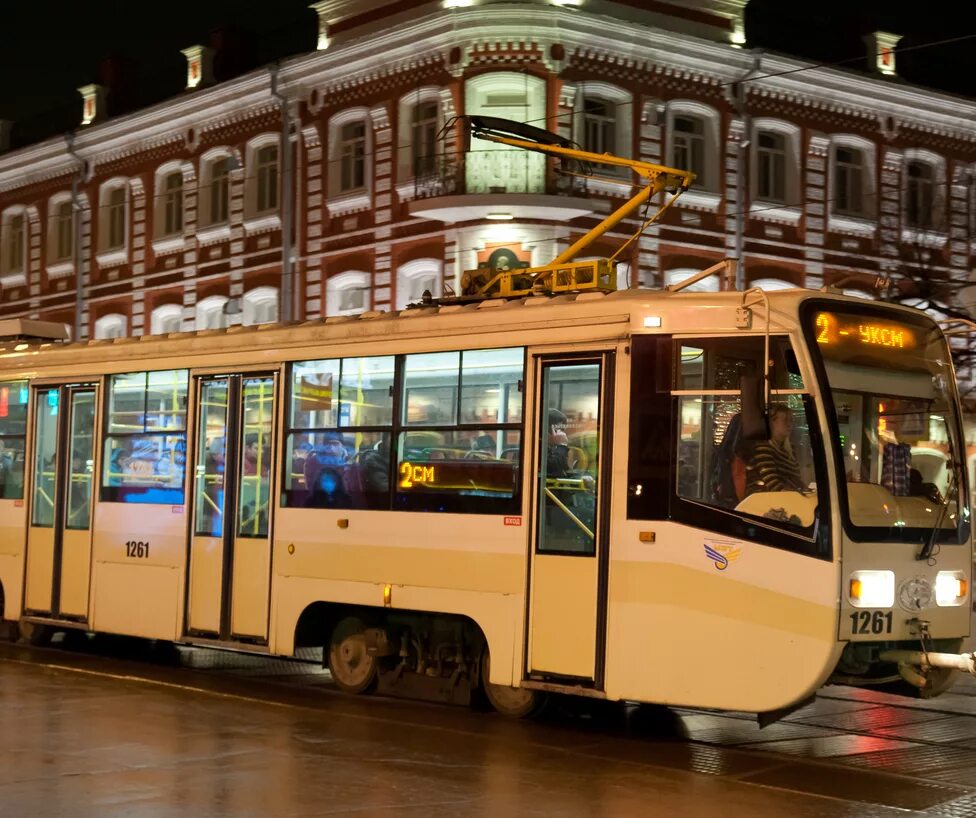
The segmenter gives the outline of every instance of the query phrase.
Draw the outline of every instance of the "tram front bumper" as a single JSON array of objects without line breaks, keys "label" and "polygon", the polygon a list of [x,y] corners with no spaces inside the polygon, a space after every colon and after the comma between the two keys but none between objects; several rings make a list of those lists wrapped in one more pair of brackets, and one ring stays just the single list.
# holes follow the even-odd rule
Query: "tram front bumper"
[{"label": "tram front bumper", "polygon": [[976,676],[976,653],[955,654],[905,650],[887,650],[882,651],[879,658],[883,661],[897,664],[899,672],[906,681],[921,688],[925,686],[927,672],[937,668],[961,670]]}]

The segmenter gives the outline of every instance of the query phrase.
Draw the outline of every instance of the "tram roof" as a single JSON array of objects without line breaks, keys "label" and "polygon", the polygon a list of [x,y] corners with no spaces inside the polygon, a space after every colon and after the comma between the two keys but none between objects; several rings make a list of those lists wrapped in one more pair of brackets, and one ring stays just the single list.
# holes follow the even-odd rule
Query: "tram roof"
[{"label": "tram roof", "polygon": [[[399,341],[410,342],[410,351],[572,342],[620,338],[632,332],[670,334],[744,332],[735,325],[735,311],[743,302],[743,291],[728,291],[711,293],[641,289],[629,289],[611,293],[593,292],[413,307],[391,312],[370,311],[350,316],[335,316],[287,324],[264,324],[187,332],[62,343],[45,340],[8,340],[0,335],[0,375],[44,375],[90,367],[93,373],[248,364],[275,363],[281,360],[381,354],[408,350],[388,349]],[[795,327],[799,303],[810,298],[828,298],[857,304],[859,299],[834,293],[797,288],[767,292],[773,332],[789,331]],[[661,317],[661,328],[646,329],[642,319],[651,315]],[[751,331],[764,332],[765,320],[756,316]],[[500,343],[497,333],[516,332],[512,339]],[[888,305],[915,314],[912,308]],[[378,345],[388,347],[385,352],[372,349]]]}]

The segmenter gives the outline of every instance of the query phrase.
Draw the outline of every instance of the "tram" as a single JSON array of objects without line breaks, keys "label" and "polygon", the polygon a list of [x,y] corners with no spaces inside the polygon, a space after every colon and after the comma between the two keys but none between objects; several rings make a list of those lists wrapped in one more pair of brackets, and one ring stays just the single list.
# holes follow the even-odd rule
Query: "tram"
[{"label": "tram", "polygon": [[288,656],[319,647],[337,686],[348,693],[375,691],[463,703],[482,698],[508,716],[530,715],[548,693],[754,712],[764,723],[805,702],[825,684],[899,684],[927,697],[948,688],[954,670],[974,671],[974,655],[958,652],[969,633],[973,549],[959,400],[945,332],[917,310],[806,290],[695,293],[685,288],[711,274],[734,283],[732,262],[722,262],[667,290],[616,290],[613,259],[574,260],[599,236],[661,195],[654,221],[694,179],[686,171],[580,150],[557,135],[507,120],[471,117],[467,134],[560,159],[630,168],[642,182],[632,198],[543,268],[465,272],[460,297],[302,323],[61,344],[34,321],[12,329],[0,351],[0,617],[31,640],[69,628]]},{"label": "tram", "polygon": [[[502,712],[524,716],[546,692],[774,714],[806,700],[826,683],[874,684],[897,676],[923,695],[937,694],[972,657],[956,654],[969,631],[972,552],[959,405],[947,343],[936,323],[914,310],[807,290],[704,293],[624,290],[478,301],[275,326],[69,344],[20,341],[0,351],[0,595],[2,616],[30,636],[63,627],[290,656],[301,646],[320,646],[338,687],[465,701],[481,691]],[[764,417],[788,413],[798,481],[755,491],[736,478],[737,463],[768,434]],[[921,479],[912,457],[922,450],[944,452],[947,473],[938,487]]]}]

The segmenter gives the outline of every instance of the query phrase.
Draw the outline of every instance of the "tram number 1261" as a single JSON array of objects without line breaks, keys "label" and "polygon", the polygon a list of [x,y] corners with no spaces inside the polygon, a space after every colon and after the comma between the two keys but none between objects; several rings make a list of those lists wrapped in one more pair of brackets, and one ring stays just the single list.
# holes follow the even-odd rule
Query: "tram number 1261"
[{"label": "tram number 1261", "polygon": [[149,554],[149,541],[138,541],[130,540],[125,543],[127,558],[148,558]]},{"label": "tram number 1261", "polygon": [[852,634],[881,634],[892,633],[892,611],[871,611],[863,610],[850,613]]}]

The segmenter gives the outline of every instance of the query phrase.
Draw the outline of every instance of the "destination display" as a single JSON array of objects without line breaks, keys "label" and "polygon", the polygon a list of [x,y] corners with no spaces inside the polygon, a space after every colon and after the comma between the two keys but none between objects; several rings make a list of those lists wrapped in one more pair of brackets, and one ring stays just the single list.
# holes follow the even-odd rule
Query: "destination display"
[{"label": "destination display", "polygon": [[815,318],[816,343],[822,347],[834,347],[849,352],[855,348],[872,347],[877,349],[904,350],[912,349],[917,345],[916,328],[907,325],[855,314],[824,312],[818,312]]}]

